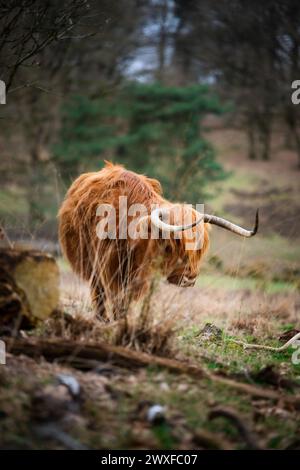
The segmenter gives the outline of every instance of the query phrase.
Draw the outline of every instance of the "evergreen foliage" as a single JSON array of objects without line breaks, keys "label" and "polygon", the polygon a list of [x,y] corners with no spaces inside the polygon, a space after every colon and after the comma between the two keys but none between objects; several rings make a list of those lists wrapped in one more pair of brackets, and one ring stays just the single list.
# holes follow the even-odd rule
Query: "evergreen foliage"
[{"label": "evergreen foliage", "polygon": [[166,196],[195,203],[206,195],[206,187],[210,181],[225,178],[225,172],[216,159],[214,150],[203,136],[202,121],[209,113],[220,114],[225,110],[208,86],[198,85],[183,87],[164,86],[158,83],[150,84],[131,83],[116,92],[92,99],[77,95],[65,106],[63,123],[59,140],[54,150],[55,157],[64,174],[74,176],[80,172],[92,167],[96,169],[100,167],[104,158],[121,163],[135,171],[159,178],[165,190]]}]

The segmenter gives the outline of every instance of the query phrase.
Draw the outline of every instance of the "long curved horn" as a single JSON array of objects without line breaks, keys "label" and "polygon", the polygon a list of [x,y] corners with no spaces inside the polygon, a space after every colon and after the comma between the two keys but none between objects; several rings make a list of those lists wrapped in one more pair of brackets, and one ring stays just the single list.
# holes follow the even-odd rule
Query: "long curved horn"
[{"label": "long curved horn", "polygon": [[151,213],[151,220],[152,224],[161,230],[165,230],[169,232],[175,232],[187,230],[192,228],[199,224],[204,218],[205,216],[201,215],[201,217],[196,221],[191,224],[187,225],[175,225],[169,224],[163,221],[161,217],[163,217],[163,215],[168,215],[171,211],[167,208],[155,208]]},{"label": "long curved horn", "polygon": [[241,236],[246,237],[248,238],[253,236],[257,233],[259,224],[259,213],[258,208],[256,212],[255,223],[254,228],[251,230],[247,230],[222,218],[213,215],[205,214],[204,215],[204,222],[216,225],[232,232]]},{"label": "long curved horn", "polygon": [[169,214],[169,208],[156,208],[151,213],[151,222],[158,228],[162,230],[166,230],[170,232],[175,232],[187,230],[192,228],[196,226],[201,222],[209,223],[223,228],[241,236],[249,238],[253,236],[257,233],[259,224],[259,213],[258,208],[256,212],[255,223],[253,230],[247,230],[237,225],[232,223],[225,219],[212,215],[206,214],[202,215],[199,219],[191,224],[187,225],[175,225],[169,224],[163,221],[161,217]]}]

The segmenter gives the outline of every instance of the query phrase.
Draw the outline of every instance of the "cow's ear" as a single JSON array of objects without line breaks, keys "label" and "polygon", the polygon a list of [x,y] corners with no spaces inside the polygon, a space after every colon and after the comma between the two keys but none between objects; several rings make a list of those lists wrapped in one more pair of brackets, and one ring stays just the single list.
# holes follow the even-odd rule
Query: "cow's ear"
[{"label": "cow's ear", "polygon": [[147,178],[147,182],[151,185],[153,189],[157,194],[162,195],[162,187],[159,181],[155,179],[149,178]]}]

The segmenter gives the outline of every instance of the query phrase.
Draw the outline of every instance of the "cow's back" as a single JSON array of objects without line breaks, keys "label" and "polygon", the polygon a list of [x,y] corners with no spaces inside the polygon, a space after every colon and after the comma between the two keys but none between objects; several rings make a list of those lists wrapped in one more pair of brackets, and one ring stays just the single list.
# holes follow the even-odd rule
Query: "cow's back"
[{"label": "cow's back", "polygon": [[[115,269],[120,257],[119,241],[98,240],[96,230],[98,221],[97,214],[97,208],[102,204],[111,204],[115,209],[118,222],[119,197],[122,196],[127,198],[127,208],[134,204],[144,204],[149,212],[152,204],[158,203],[162,200],[161,187],[158,181],[126,170],[121,166],[108,163],[103,169],[97,172],[84,173],[74,181],[68,191],[59,211],[59,240],[64,255],[70,263],[74,271],[86,280],[90,279],[94,270],[103,269],[105,263],[108,276],[112,275],[111,271]],[[124,257],[128,251],[125,246],[127,242],[122,241]]]}]

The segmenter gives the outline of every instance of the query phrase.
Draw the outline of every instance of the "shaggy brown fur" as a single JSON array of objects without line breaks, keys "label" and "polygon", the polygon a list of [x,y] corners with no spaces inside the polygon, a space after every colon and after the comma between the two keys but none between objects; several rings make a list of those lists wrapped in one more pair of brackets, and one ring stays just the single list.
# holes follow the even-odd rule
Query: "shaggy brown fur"
[{"label": "shaggy brown fur", "polygon": [[[199,215],[195,210],[186,205],[172,204],[163,198],[161,186],[158,181],[127,170],[121,166],[107,162],[102,171],[82,174],[73,182],[59,211],[59,234],[62,250],[75,272],[90,283],[92,298],[100,318],[108,320],[109,309],[115,318],[121,314],[131,300],[135,300],[144,295],[148,287],[152,271],[157,270],[173,284],[181,285],[183,277],[193,282],[199,273],[201,259],[208,247],[209,241],[207,224],[182,232],[182,239],[177,239],[172,235],[170,239],[142,239],[134,240],[130,238],[123,240],[119,238],[118,211],[120,196],[127,196],[127,207],[137,203],[145,205],[149,214],[152,204],[171,208],[171,223],[181,223],[185,216],[189,216],[191,221],[195,221]],[[99,204],[109,204],[115,207],[117,218],[117,240],[101,240],[97,237],[96,227],[100,217],[95,214]],[[185,244],[195,236],[195,230],[203,230],[203,241],[201,249],[187,251]],[[133,218],[128,216],[128,225]],[[150,219],[147,219],[149,225],[151,230]]]}]

